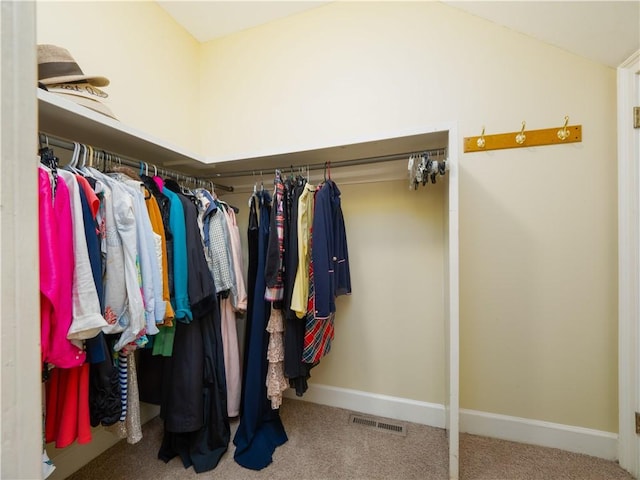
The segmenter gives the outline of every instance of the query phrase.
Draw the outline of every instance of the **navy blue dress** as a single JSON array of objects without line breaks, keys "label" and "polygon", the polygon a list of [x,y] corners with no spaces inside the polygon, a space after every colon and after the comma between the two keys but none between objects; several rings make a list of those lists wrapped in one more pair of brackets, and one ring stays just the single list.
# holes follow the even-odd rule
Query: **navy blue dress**
[{"label": "navy blue dress", "polygon": [[267,396],[266,388],[268,335],[266,328],[270,314],[270,303],[263,301],[266,286],[265,275],[266,254],[269,232],[270,195],[266,191],[258,192],[260,200],[259,249],[256,281],[248,344],[247,362],[241,420],[234,438],[235,449],[234,460],[243,467],[259,470],[269,465],[272,461],[272,455],[276,448],[286,442],[288,439],[279,415],[279,410],[273,410]]}]

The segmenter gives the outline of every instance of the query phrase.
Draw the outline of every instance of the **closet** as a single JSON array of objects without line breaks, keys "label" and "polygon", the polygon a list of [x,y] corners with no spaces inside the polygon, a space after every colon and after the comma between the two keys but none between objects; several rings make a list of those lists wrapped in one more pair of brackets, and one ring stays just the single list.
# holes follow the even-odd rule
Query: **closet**
[{"label": "closet", "polygon": [[[277,166],[296,168],[331,160],[338,184],[379,182],[386,180],[402,181],[408,191],[407,166],[408,155],[402,160],[342,168],[336,166],[342,161],[389,156],[437,148],[447,148],[450,169],[437,192],[443,197],[442,225],[437,225],[445,250],[442,260],[444,275],[436,288],[442,291],[443,356],[442,363],[446,368],[441,377],[445,380],[444,408],[430,422],[447,427],[449,433],[450,477],[457,478],[458,404],[458,195],[457,180],[458,134],[455,124],[428,125],[415,131],[390,132],[374,138],[359,138],[353,144],[334,146],[314,151],[277,155],[266,158],[238,159],[228,162],[220,162],[214,167],[206,164],[206,159],[41,91],[36,94],[30,74],[35,78],[33,57],[34,43],[18,42],[16,50],[3,52],[3,65],[12,65],[20,74],[10,83],[3,78],[4,98],[12,97],[16,102],[3,102],[3,156],[12,153],[14,164],[27,165],[19,176],[3,168],[3,198],[9,191],[6,187],[12,180],[16,183],[25,182],[30,170],[35,173],[36,163],[35,154],[37,131],[44,131],[58,137],[79,141],[174,170],[184,171],[186,175],[216,179],[216,173],[249,171],[256,174],[239,177],[221,177],[220,184],[234,185],[243,196],[262,171],[265,188],[269,188],[270,171]],[[3,389],[3,410],[18,412],[12,416],[3,414],[3,429],[13,427],[6,431],[8,443],[20,437],[18,432],[23,431],[26,441],[16,442],[15,457],[20,459],[14,476],[34,476],[23,473],[40,469],[40,442],[36,439],[39,422],[39,396],[33,396],[38,386],[32,381],[40,377],[36,349],[29,355],[23,347],[37,344],[37,286],[22,280],[35,280],[17,265],[13,269],[19,295],[14,297],[21,305],[14,306],[13,314],[23,320],[10,323],[12,316],[7,304],[3,304],[3,355],[15,361],[15,370],[3,368],[3,385],[12,382],[14,397],[8,396],[9,388]],[[116,440],[109,434],[99,439],[97,435],[85,451],[64,449],[65,461],[74,470],[111,445]],[[18,216],[15,220],[16,264],[23,260],[18,238],[30,236],[26,220],[37,214],[33,204],[28,208],[16,209]],[[15,15],[19,18],[13,20],[21,39],[29,34],[20,18],[33,17],[33,6],[14,4]],[[8,8],[3,10],[3,39],[18,37],[18,33],[6,27],[13,12]],[[21,347],[22,352],[11,355],[6,347],[12,343]],[[8,132],[16,133],[14,141],[15,153],[9,150]],[[3,257],[3,281],[12,278],[4,273],[9,262]],[[24,242],[24,250],[33,252],[35,245]],[[23,197],[17,188],[14,195],[16,203]],[[356,284],[354,295],[366,296],[366,291],[359,291]],[[12,337],[7,333],[12,326],[17,327]],[[3,444],[3,455],[13,452]],[[20,118],[11,129],[11,118]],[[152,410],[145,414],[146,419],[155,414]],[[421,208],[433,208],[425,201]],[[3,228],[9,224],[3,217]],[[3,244],[7,237],[3,229]],[[2,249],[8,252],[6,242]]]},{"label": "closet", "polygon": [[[440,237],[442,276],[437,285],[425,282],[424,289],[440,289],[427,298],[440,298],[442,303],[431,310],[442,314],[424,318],[425,322],[443,322],[434,331],[444,332],[442,340],[430,339],[431,343],[444,342],[443,372],[445,401],[444,408],[429,419],[415,418],[423,414],[397,411],[398,420],[410,420],[445,427],[448,433],[450,478],[456,479],[458,472],[458,205],[456,125],[448,124],[426,127],[420,131],[395,135],[391,133],[388,138],[373,138],[353,144],[328,147],[311,151],[285,153],[266,157],[234,160],[209,165],[203,158],[172,146],[103,116],[78,106],[47,92],[38,91],[39,130],[55,137],[77,141],[149,163],[160,168],[165,168],[217,183],[223,199],[233,197],[233,204],[244,206],[254,186],[272,190],[274,169],[281,168],[285,172],[305,171],[316,184],[329,174],[343,189],[343,208],[349,210],[349,199],[361,192],[394,192],[393,188],[383,186],[401,183],[425,211],[442,208],[429,224],[430,237]],[[429,182],[410,192],[407,164],[411,153],[425,151],[447,154],[448,170],[435,185]],[[117,440],[99,429],[94,432],[94,440],[90,445],[72,447],[56,452],[53,461],[62,469],[73,471]],[[347,219],[347,235],[355,240],[349,244],[351,261],[357,263],[366,250],[363,239],[359,237],[356,223],[350,226]],[[394,416],[391,410],[382,412],[374,406],[360,404],[351,407],[364,413]],[[324,400],[311,390],[302,399],[341,406],[345,404]],[[143,422],[157,414],[157,407],[146,405],[142,410]],[[340,338],[347,326],[341,324],[340,305],[336,320],[336,339]],[[355,282],[353,296],[367,297],[367,291]],[[383,304],[403,300],[391,298],[377,300]],[[416,264],[415,269],[429,269],[428,265]],[[389,318],[389,328],[394,328],[395,319]],[[415,311],[416,318],[420,318],[425,312]],[[412,238],[415,243],[420,247],[420,239]],[[315,373],[312,369],[312,388]],[[367,210],[364,215],[375,213]],[[431,188],[428,197],[424,193]]]}]

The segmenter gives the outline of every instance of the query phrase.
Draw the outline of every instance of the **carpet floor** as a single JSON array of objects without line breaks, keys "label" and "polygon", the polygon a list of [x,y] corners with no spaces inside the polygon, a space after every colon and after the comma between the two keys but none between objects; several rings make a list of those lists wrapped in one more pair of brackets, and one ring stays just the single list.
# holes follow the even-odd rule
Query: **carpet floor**
[{"label": "carpet floor", "polygon": [[[166,464],[156,458],[162,437],[162,420],[155,418],[143,426],[144,439],[134,446],[121,441],[68,478],[72,480],[123,480],[127,479],[150,480],[214,479],[235,480],[265,479],[328,480],[338,479],[433,480],[448,480],[446,430],[406,422],[406,436],[349,422],[350,411],[286,398],[280,414],[290,440],[275,451],[272,464],[261,471],[252,471],[239,466],[233,459],[233,443],[215,470],[197,475],[192,468],[185,469],[178,457]],[[555,449],[535,446],[464,434],[460,438],[460,480],[628,480],[634,478],[614,462]],[[232,422],[232,439],[238,424],[238,420]]]}]

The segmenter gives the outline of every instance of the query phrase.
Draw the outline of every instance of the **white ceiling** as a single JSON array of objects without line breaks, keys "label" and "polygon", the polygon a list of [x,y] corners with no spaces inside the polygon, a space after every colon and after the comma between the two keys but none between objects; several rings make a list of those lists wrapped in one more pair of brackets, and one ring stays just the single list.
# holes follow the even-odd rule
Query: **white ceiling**
[{"label": "white ceiling", "polygon": [[158,4],[164,9],[198,41],[205,42],[291,15],[321,6],[330,2],[324,1],[251,1],[239,0],[221,1],[157,0]]},{"label": "white ceiling", "polygon": [[509,2],[491,1],[450,1],[444,2],[450,5],[538,39],[584,57],[612,67],[617,67],[632,54],[640,48],[640,1],[514,1]]},{"label": "white ceiling", "polygon": [[[449,5],[463,10],[611,67],[616,67],[633,53],[640,48],[640,0],[625,1],[445,1]],[[204,42],[281,18],[315,8],[331,2],[323,1],[246,1],[242,0],[228,1],[174,1],[157,0],[158,4],[199,41]]]}]

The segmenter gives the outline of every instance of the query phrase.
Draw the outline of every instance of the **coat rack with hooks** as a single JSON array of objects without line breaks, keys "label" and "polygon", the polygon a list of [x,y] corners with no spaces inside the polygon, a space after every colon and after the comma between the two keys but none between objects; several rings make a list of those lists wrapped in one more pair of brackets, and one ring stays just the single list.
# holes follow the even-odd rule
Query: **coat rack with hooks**
[{"label": "coat rack with hooks", "polygon": [[482,127],[482,131],[480,136],[464,137],[464,152],[467,153],[503,149],[529,147],[559,144],[582,142],[582,125],[568,125],[569,117],[565,116],[565,121],[563,126],[559,127],[535,130],[526,130],[526,123],[524,120],[519,131],[497,134],[485,135],[485,126]]}]

